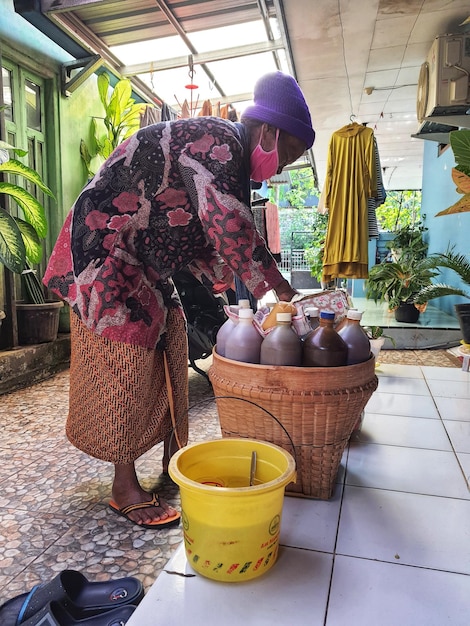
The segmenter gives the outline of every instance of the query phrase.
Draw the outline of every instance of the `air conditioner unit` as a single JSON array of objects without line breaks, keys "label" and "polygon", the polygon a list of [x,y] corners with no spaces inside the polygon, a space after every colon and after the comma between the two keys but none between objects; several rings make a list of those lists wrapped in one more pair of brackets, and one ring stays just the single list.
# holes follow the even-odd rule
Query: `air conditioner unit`
[{"label": "air conditioner unit", "polygon": [[435,38],[426,60],[421,67],[418,84],[417,103],[417,116],[420,123],[426,118],[434,117],[465,115],[470,106],[470,34],[446,34]]}]

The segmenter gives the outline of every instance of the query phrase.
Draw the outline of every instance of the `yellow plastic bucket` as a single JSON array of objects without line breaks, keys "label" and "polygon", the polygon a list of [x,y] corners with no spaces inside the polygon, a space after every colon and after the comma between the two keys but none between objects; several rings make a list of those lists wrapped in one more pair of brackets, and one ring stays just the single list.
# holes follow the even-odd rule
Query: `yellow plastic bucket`
[{"label": "yellow plastic bucket", "polygon": [[[193,444],[179,450],[170,460],[169,475],[180,487],[182,518],[186,555],[191,567],[203,576],[220,581],[236,582],[250,580],[263,574],[273,566],[277,557],[285,485],[295,480],[295,461],[287,451],[273,444],[249,439],[228,438]],[[253,452],[256,452],[256,470],[250,487],[250,472]]]}]

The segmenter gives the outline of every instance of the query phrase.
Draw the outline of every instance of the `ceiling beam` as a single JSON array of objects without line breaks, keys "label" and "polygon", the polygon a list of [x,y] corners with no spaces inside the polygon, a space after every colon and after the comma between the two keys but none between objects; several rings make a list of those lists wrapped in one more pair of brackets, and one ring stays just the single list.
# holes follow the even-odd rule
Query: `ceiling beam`
[{"label": "ceiling beam", "polygon": [[[155,0],[155,2],[160,9],[164,14],[188,48],[193,56],[198,53],[188,37],[185,31],[164,0]],[[221,96],[226,96],[226,94],[210,70],[205,64],[201,64],[201,67],[208,77],[211,83],[219,92]]]},{"label": "ceiling beam", "polygon": [[[218,61],[275,51],[284,47],[282,40],[279,39],[272,42],[262,42],[203,53],[197,53],[192,55],[192,61],[194,65],[204,65],[205,63]],[[146,73],[178,68],[188,66],[188,56],[180,56],[167,59],[151,61],[121,67],[120,70],[123,75],[130,76]]]},{"label": "ceiling beam", "polygon": [[72,10],[80,7],[85,5],[96,4],[102,3],[102,0],[40,0],[41,10],[43,13],[48,12],[56,12]]}]

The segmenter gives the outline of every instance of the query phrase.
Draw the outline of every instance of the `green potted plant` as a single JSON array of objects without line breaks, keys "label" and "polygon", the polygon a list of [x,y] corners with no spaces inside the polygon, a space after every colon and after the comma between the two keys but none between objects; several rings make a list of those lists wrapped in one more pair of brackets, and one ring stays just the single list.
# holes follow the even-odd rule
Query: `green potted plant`
[{"label": "green potted plant", "polygon": [[328,223],[328,214],[325,215],[319,214],[316,216],[315,227],[309,246],[304,250],[304,257],[310,268],[310,274],[321,284],[323,269],[324,248]]},{"label": "green potted plant", "polygon": [[427,256],[428,244],[424,241],[423,234],[427,229],[420,223],[412,225],[406,225],[396,230],[392,233],[393,237],[390,241],[386,242],[385,246],[390,250],[391,254],[392,260],[399,259],[402,261],[411,262],[425,258]]},{"label": "green potted plant", "polygon": [[372,326],[365,326],[364,330],[369,339],[371,347],[371,351],[374,355],[376,360],[384,344],[386,339],[389,339],[393,346],[395,347],[396,343],[394,338],[388,335],[385,335],[382,327],[378,326],[370,325]]},{"label": "green potted plant", "polygon": [[0,193],[12,200],[20,207],[23,217],[14,217],[5,208],[0,206],[0,263],[14,273],[21,275],[25,301],[17,303],[18,330],[20,343],[36,343],[53,340],[57,335],[59,309],[63,306],[63,302],[46,302],[41,283],[31,266],[40,262],[43,254],[42,241],[47,233],[47,223],[44,206],[26,189],[26,181],[36,186],[49,196],[54,197],[52,193],[37,172],[16,159],[9,156],[11,152],[21,157],[27,153],[4,142],[0,142],[0,174],[21,177],[23,185],[13,183],[6,180],[0,181]]},{"label": "green potted plant", "polygon": [[424,228],[419,224],[412,227],[406,226],[396,231],[395,236],[387,245],[392,252],[390,260],[385,260],[370,269],[368,278],[365,282],[366,298],[372,299],[376,302],[386,302],[390,311],[394,311],[396,320],[400,322],[413,323],[418,321],[420,313],[425,311],[426,302],[416,303],[415,296],[424,288],[432,283],[432,279],[438,272],[426,256],[427,246],[423,238]]},{"label": "green potted plant", "polygon": [[80,143],[80,154],[87,170],[88,175],[91,179],[95,174],[94,170],[105,161],[119,144],[137,131],[140,127],[140,117],[148,105],[141,103],[136,103],[132,96],[132,87],[130,79],[119,79],[110,95],[110,76],[105,72],[98,76],[97,83],[99,96],[104,109],[104,118],[92,117],[88,144],[83,138]]},{"label": "green potted plant", "polygon": [[464,342],[470,345],[470,261],[469,257],[458,253],[453,248],[449,248],[445,253],[437,253],[430,256],[428,260],[430,266],[437,269],[442,268],[446,268],[452,270],[468,288],[467,290],[447,284],[441,283],[434,283],[425,287],[415,296],[414,301],[418,305],[433,299],[450,295],[461,296],[469,301],[468,302],[454,305],[455,309],[462,333]]},{"label": "green potted plant", "polygon": [[419,319],[419,314],[425,310],[427,304],[415,302],[416,295],[432,283],[432,279],[438,272],[430,266],[428,258],[412,261],[400,257],[394,262],[383,262],[371,268],[369,272],[369,276],[365,283],[366,289],[366,298],[372,299],[376,302],[387,302],[389,310],[394,311],[396,320],[401,322],[414,323]]},{"label": "green potted plant", "polygon": [[[456,164],[451,173],[456,189],[463,197],[451,206],[437,213],[436,217],[470,211],[470,129],[464,128],[457,130],[451,131],[449,135],[451,148],[455,158]],[[470,286],[470,271],[469,258],[462,254],[457,253],[453,248],[449,248],[446,253],[431,255],[435,268],[447,268],[454,271],[461,279],[464,285]],[[429,289],[423,290],[419,293],[416,299],[417,305],[426,298],[431,299],[451,295],[455,295],[470,299],[469,292],[463,289],[440,283],[432,285]],[[470,344],[470,302],[454,305],[457,316],[465,343]]]}]

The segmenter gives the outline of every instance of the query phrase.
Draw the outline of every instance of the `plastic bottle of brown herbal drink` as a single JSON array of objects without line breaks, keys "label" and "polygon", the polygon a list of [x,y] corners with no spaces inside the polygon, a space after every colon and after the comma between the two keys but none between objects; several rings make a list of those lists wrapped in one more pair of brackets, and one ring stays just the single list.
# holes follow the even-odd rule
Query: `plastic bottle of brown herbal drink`
[{"label": "plastic bottle of brown herbal drink", "polygon": [[225,356],[226,345],[227,339],[237,325],[238,321],[239,312],[241,308],[250,309],[250,302],[246,299],[240,299],[237,305],[229,305],[228,319],[222,325],[217,333],[216,340],[216,352],[221,356]]},{"label": "plastic bottle of brown herbal drink", "polygon": [[258,332],[253,323],[254,314],[251,309],[240,309],[238,323],[231,333],[227,338],[225,349],[225,357],[229,359],[250,363],[259,364],[260,360],[260,350],[263,339],[260,333]]},{"label": "plastic bottle of brown herbal drink", "polygon": [[362,312],[356,309],[350,309],[347,314],[346,322],[344,326],[338,331],[340,336],[344,340],[348,347],[348,355],[347,364],[350,365],[360,363],[366,361],[370,358],[370,341],[360,323],[362,316]]},{"label": "plastic bottle of brown herbal drink", "polygon": [[347,364],[348,352],[347,345],[334,328],[335,313],[331,311],[321,311],[320,318],[319,327],[312,331],[308,335],[303,343],[303,352],[302,365],[313,367],[332,367],[343,366]]},{"label": "plastic bottle of brown herbal drink", "polygon": [[276,325],[264,339],[261,345],[260,363],[266,365],[293,366],[300,366],[302,361],[302,346],[300,338],[292,327],[292,313],[277,313],[276,320]]}]

